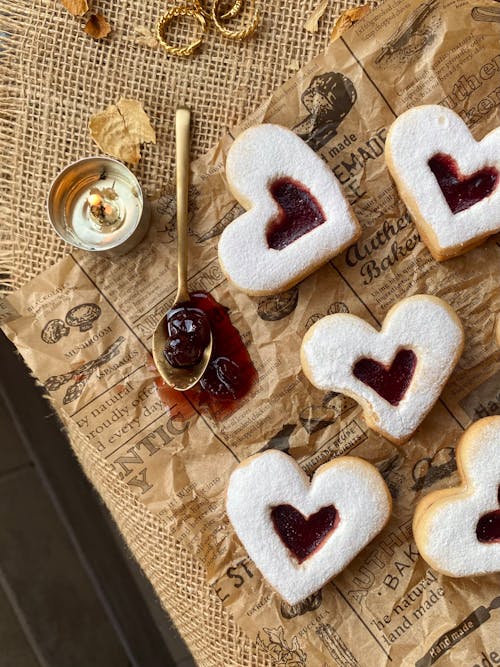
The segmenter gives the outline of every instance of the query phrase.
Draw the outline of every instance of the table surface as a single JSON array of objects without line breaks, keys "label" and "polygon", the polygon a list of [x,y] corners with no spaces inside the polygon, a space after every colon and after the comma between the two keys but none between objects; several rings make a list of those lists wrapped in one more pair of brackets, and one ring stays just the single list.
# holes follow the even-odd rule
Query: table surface
[{"label": "table surface", "polygon": [[151,586],[129,554],[108,513],[85,478],[56,417],[9,341],[0,334],[0,428],[2,435],[2,455],[0,462],[0,635],[3,667],[43,667],[47,665],[62,667],[124,667],[130,665],[141,667],[192,667],[195,663],[163,610]]}]

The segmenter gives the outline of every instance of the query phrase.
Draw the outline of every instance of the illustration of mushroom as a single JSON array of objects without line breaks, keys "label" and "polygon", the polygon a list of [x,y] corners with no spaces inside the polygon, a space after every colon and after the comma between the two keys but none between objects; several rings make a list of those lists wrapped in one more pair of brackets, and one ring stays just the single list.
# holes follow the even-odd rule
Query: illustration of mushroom
[{"label": "illustration of mushroom", "polygon": [[80,332],[84,332],[90,329],[93,325],[94,321],[98,319],[101,314],[101,309],[96,303],[84,303],[74,307],[70,310],[68,312],[65,319],[67,325],[74,327],[79,327]]},{"label": "illustration of mushroom", "polygon": [[43,329],[41,333],[41,337],[44,342],[48,344],[54,344],[60,340],[63,337],[68,335],[70,330],[61,319],[54,319],[47,322]]},{"label": "illustration of mushroom", "polygon": [[45,383],[45,387],[50,393],[58,390],[66,383],[74,381],[67,389],[62,403],[65,405],[79,398],[83,392],[91,376],[102,366],[118,355],[120,346],[125,342],[124,336],[120,336],[117,340],[112,343],[103,353],[96,358],[88,361],[73,369],[66,373],[61,374],[49,377]]}]

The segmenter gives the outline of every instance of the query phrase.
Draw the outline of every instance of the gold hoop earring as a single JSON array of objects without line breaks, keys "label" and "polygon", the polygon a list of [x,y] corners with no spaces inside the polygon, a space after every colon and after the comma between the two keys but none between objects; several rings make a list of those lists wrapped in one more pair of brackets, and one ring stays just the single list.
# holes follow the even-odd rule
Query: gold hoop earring
[{"label": "gold hoop earring", "polygon": [[[211,17],[217,28],[221,34],[230,39],[241,41],[252,35],[258,27],[260,20],[260,16],[257,10],[254,11],[251,22],[244,28],[239,30],[230,30],[220,23],[220,21],[224,16],[218,17],[218,10],[222,0],[214,0],[212,6]],[[253,0],[252,0],[251,4],[253,7]]]},{"label": "gold hoop earring", "polygon": [[[227,20],[236,17],[239,13],[243,5],[243,0],[234,0],[232,6],[225,12],[219,16],[219,20]],[[207,19],[212,19],[212,13],[211,9],[208,9],[202,4],[202,0],[194,0],[194,5],[197,10]]]},{"label": "gold hoop earring", "polygon": [[[159,19],[156,32],[158,41],[167,53],[180,56],[189,56],[200,46],[203,40],[203,36],[206,30],[206,22],[204,17],[196,7],[185,6],[171,8],[164,16]],[[168,25],[174,18],[179,16],[187,16],[195,18],[201,26],[202,32],[201,36],[186,46],[182,47],[173,46],[166,41],[165,37],[165,33]]]}]

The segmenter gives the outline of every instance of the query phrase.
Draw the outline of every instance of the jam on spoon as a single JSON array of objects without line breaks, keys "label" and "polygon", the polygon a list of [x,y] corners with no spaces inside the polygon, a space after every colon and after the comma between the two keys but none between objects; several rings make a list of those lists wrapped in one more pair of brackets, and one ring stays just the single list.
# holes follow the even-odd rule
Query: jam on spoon
[{"label": "jam on spoon", "polygon": [[168,314],[166,321],[167,337],[163,353],[168,363],[175,368],[189,368],[195,366],[201,361],[204,351],[210,340],[210,326],[209,321],[203,310],[193,306],[191,302],[177,304]]},{"label": "jam on spoon", "polygon": [[305,518],[293,505],[285,504],[276,506],[271,509],[271,517],[276,531],[283,542],[300,564],[321,547],[324,542],[337,526],[339,522],[339,516],[336,508],[332,505],[325,506],[315,513]]},{"label": "jam on spoon", "polygon": [[455,214],[469,208],[483,199],[491,195],[498,185],[500,175],[496,167],[485,167],[469,175],[462,175],[456,162],[450,155],[439,153],[429,159],[428,164],[438,183],[451,211]]},{"label": "jam on spoon", "polygon": [[417,363],[417,359],[416,355],[412,350],[402,349],[396,355],[389,368],[375,360],[368,358],[363,358],[357,361],[353,369],[354,376],[369,386],[393,406],[397,406],[403,398],[411,382]]},{"label": "jam on spoon", "polygon": [[[236,410],[257,381],[258,375],[241,335],[232,322],[227,308],[216,301],[212,295],[205,292],[199,291],[190,294],[189,306],[204,313],[208,320],[212,336],[212,353],[207,367],[198,383],[185,393],[192,406],[198,409],[207,408],[215,421],[222,421]],[[159,377],[156,381],[160,397],[167,407],[179,401],[178,393],[170,389]]]},{"label": "jam on spoon", "polygon": [[302,236],[325,222],[326,218],[317,200],[303,185],[289,178],[282,178],[273,182],[270,186],[270,193],[278,204],[280,212],[275,220],[270,223],[266,234],[268,245],[271,249],[281,250],[289,245]]}]

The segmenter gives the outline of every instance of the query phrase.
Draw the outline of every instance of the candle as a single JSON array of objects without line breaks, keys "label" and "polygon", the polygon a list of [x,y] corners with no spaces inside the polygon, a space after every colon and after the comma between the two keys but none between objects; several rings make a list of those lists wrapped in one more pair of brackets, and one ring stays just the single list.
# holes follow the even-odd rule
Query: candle
[{"label": "candle", "polygon": [[92,220],[97,226],[105,231],[109,231],[113,225],[116,228],[121,225],[123,221],[120,211],[119,202],[111,203],[119,198],[114,189],[107,189],[103,192],[97,188],[92,188],[88,197],[87,202],[89,209],[89,213]]},{"label": "candle", "polygon": [[139,183],[130,170],[121,163],[113,159],[105,157],[92,157],[83,159],[68,166],[58,174],[51,186],[48,198],[48,208],[49,218],[56,232],[67,242],[79,248],[92,251],[103,251],[123,253],[135,246],[145,235],[149,221],[149,204],[143,197]]}]

